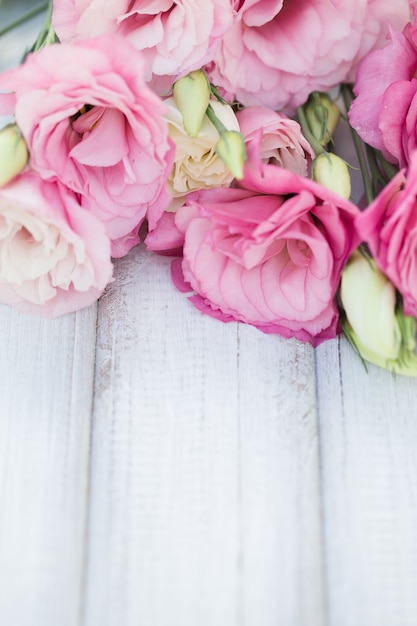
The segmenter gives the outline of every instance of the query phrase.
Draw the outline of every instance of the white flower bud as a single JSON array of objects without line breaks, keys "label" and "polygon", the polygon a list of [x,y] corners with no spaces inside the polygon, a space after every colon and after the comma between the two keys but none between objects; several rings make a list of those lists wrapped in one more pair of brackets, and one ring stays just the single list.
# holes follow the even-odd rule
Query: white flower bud
[{"label": "white flower bud", "polygon": [[368,351],[383,359],[398,359],[401,344],[401,332],[396,316],[395,308],[396,300],[396,291],[394,286],[388,279],[377,267],[373,259],[367,258],[357,250],[351,256],[342,274],[340,296],[346,316],[355,338],[355,342],[361,345]]},{"label": "white flower bud", "polygon": [[332,101],[328,95],[324,93],[319,93],[310,98],[305,108],[305,114],[311,132],[317,141],[323,146],[327,145],[330,142],[340,120],[340,111],[336,103]]},{"label": "white flower bud", "polygon": [[15,124],[11,124],[0,130],[0,187],[4,186],[19,174],[23,170],[27,163],[28,159],[28,152],[26,144],[18,128]]},{"label": "white flower bud", "polygon": [[181,113],[183,118],[183,125],[188,134],[193,137],[197,137],[203,121],[210,98],[210,87],[205,73],[201,70],[197,70],[192,72],[175,82],[173,88],[173,94],[177,107]]},{"label": "white flower bud", "polygon": [[326,152],[318,155],[314,161],[312,170],[313,178],[318,183],[345,198],[349,200],[351,193],[351,180],[348,168],[345,161],[335,154]]},{"label": "white flower bud", "polygon": [[246,159],[246,151],[245,142],[242,134],[237,131],[227,131],[221,135],[216,145],[216,152],[217,154],[227,166],[237,180],[243,179],[243,173],[244,163]]}]

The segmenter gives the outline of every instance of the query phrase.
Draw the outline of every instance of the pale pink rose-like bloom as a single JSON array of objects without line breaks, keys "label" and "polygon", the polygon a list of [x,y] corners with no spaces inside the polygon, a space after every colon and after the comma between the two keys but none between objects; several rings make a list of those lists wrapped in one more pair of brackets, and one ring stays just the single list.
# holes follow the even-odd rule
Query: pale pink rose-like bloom
[{"label": "pale pink rose-like bloom", "polygon": [[89,306],[99,298],[107,284],[112,280],[112,266],[110,254],[110,242],[100,221],[79,205],[76,195],[59,183],[43,181],[35,172],[26,171],[0,190],[0,302],[11,305],[26,313],[51,318]]},{"label": "pale pink rose-like bloom", "polygon": [[[384,48],[372,52],[364,58],[358,69],[354,90],[356,97],[350,108],[349,121],[364,141],[384,154],[386,158],[402,167],[406,166],[412,153],[417,146],[417,26],[409,22],[402,32],[391,31],[389,41]],[[415,9],[415,19],[417,16],[417,9]]]},{"label": "pale pink rose-like bloom", "polygon": [[365,211],[358,216],[356,223],[359,234],[368,245],[378,266],[396,287],[403,297],[404,314],[417,317],[417,151],[411,155],[408,171],[404,169],[399,172],[378,195]]},{"label": "pale pink rose-like bloom", "polygon": [[[161,100],[147,87],[142,77],[143,64],[141,54],[120,36],[111,34],[72,44],[54,44],[28,56],[24,64],[0,75],[0,89],[14,92],[16,120],[30,150],[30,164],[44,179],[58,180],[81,196],[81,204],[102,221],[111,240],[113,256],[123,256],[138,240],[137,230],[145,218],[154,226],[170,200],[165,184],[172,165],[173,148],[163,116],[165,108]],[[9,102],[7,93],[5,103]]]},{"label": "pale pink rose-like bloom", "polygon": [[342,82],[353,80],[357,64],[370,50],[383,44],[390,23],[393,28],[401,29],[409,18],[409,0],[399,0],[393,3],[382,0],[284,0],[272,3],[268,0],[237,3],[238,14],[234,24],[224,36],[213,63],[207,68],[212,81],[245,105],[262,105],[277,109],[293,110],[305,102],[312,91],[326,91]]},{"label": "pale pink rose-like bloom", "polygon": [[279,112],[274,111],[265,107],[248,107],[237,112],[237,117],[241,131],[248,145],[254,141],[259,142],[260,157],[262,161],[283,167],[301,176],[309,176],[312,160],[316,154],[304,136],[300,126],[296,121]]},{"label": "pale pink rose-like bloom", "polygon": [[183,258],[173,262],[173,279],[180,290],[197,292],[190,299],[199,309],[224,321],[236,320],[251,324],[266,332],[279,334],[310,342],[314,345],[335,336],[338,330],[338,311],[334,300],[344,263],[359,241],[353,223],[358,210],[354,205],[316,183],[277,166],[265,165],[254,167],[250,164],[247,168],[240,188],[225,188],[196,192],[188,196],[185,204],[176,214],[176,225],[185,235]]},{"label": "pale pink rose-like bloom", "polygon": [[[181,0],[58,0],[54,2],[53,25],[61,41],[67,41],[71,39],[88,38],[109,32],[117,32],[130,41],[137,49],[142,51],[145,61],[145,80],[153,83],[161,94],[168,90],[174,77],[185,74],[200,67],[213,59],[215,49],[224,33],[233,21],[233,10],[231,0],[195,0],[188,2]],[[166,78],[162,82],[158,77]]]}]

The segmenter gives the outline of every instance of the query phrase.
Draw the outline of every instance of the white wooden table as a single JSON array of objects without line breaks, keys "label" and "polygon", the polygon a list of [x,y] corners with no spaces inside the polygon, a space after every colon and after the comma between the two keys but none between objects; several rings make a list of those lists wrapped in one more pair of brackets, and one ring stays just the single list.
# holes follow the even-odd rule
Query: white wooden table
[{"label": "white wooden table", "polygon": [[[369,365],[368,373],[343,337],[313,349],[309,345],[264,334],[246,325],[220,323],[197,312],[170,283],[169,260],[138,248],[116,263],[115,281],[96,306],[51,322],[25,316],[6,306],[0,306],[0,626],[417,626],[417,380],[397,377]],[[1,66],[11,65],[30,41],[31,25],[0,40]],[[0,9],[0,25],[17,8],[10,2]]]}]

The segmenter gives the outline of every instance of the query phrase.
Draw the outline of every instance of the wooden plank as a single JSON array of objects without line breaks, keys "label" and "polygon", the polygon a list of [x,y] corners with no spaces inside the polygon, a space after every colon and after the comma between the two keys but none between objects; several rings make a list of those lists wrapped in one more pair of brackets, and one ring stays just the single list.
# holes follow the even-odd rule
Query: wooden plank
[{"label": "wooden plank", "polygon": [[241,478],[242,504],[240,513],[243,539],[243,614],[236,624],[275,626],[281,624],[296,626],[312,626],[325,624],[324,613],[321,541],[321,512],[319,478],[317,417],[314,352],[310,345],[261,334],[243,325],[240,329],[241,339],[239,349],[239,376],[241,423]]},{"label": "wooden plank", "polygon": [[96,387],[92,449],[92,494],[88,540],[87,593],[83,625],[92,626],[151,624],[155,626],[214,626],[287,624],[322,626],[322,604],[319,516],[318,453],[315,402],[314,356],[312,349],[235,324],[222,324],[197,312],[169,282],[169,260],[137,249],[117,263],[116,280],[100,303],[97,348]]},{"label": "wooden plank", "polygon": [[96,307],[52,321],[42,320],[25,316],[3,305],[0,309],[0,509],[0,623],[5,625],[36,626],[77,626],[80,612],[86,507],[88,483],[90,423],[94,370]]},{"label": "wooden plank", "polygon": [[417,419],[416,402],[417,380],[396,376],[370,365],[367,373],[344,337],[338,342],[329,342],[317,350],[318,392],[320,415],[324,523],[329,626],[372,626],[415,626],[417,611]]}]

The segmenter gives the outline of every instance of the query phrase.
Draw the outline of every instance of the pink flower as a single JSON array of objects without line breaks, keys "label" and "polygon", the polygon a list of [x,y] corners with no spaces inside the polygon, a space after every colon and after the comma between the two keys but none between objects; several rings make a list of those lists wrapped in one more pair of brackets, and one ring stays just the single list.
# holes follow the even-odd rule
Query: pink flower
[{"label": "pink flower", "polygon": [[[137,49],[142,51],[145,59],[145,80],[150,81],[159,77],[174,77],[199,68],[213,58],[215,48],[233,19],[232,5],[230,0],[195,0],[188,2],[181,0],[117,0],[61,0],[54,2],[53,21],[54,27],[62,42],[74,38],[88,38],[109,32],[118,32],[131,42]],[[167,92],[172,82],[172,78],[162,82],[158,81],[159,93]]]},{"label": "pink flower", "polygon": [[170,200],[166,187],[166,181],[172,165],[174,151],[163,116],[165,108],[161,100],[147,87],[142,78],[143,66],[141,54],[118,35],[105,35],[89,41],[81,41],[74,44],[51,45],[28,57],[24,65],[0,75],[0,87],[15,92],[15,117],[30,150],[30,164],[44,179],[60,181],[81,196],[81,204],[102,221],[111,240],[113,256],[123,256],[138,240],[137,230],[146,217],[151,225],[155,224]]},{"label": "pink flower", "polygon": [[238,14],[236,21],[224,36],[213,65],[209,69],[212,82],[232,94],[245,105],[262,105],[277,109],[287,108],[292,109],[305,102],[313,90],[327,91],[341,82],[353,80],[357,64],[366,53],[383,43],[390,22],[394,28],[402,28],[409,18],[409,1],[405,0],[389,3],[385,0],[297,0],[283,0],[273,3],[268,0],[249,1],[237,2]]},{"label": "pink flower", "polygon": [[315,156],[314,152],[302,133],[300,126],[297,122],[280,113],[265,107],[249,107],[238,111],[237,116],[241,132],[244,136],[245,142],[249,144],[254,141],[260,141],[260,155],[263,162],[281,166],[301,176],[308,176],[312,160]]},{"label": "pink flower", "polygon": [[316,345],[325,339],[334,337],[337,331],[338,316],[334,298],[345,261],[358,242],[353,222],[358,210],[352,204],[308,179],[273,165],[264,165],[260,167],[247,167],[241,188],[226,188],[196,192],[188,196],[184,207],[180,208],[176,215],[176,225],[185,235],[183,258],[180,262],[183,278],[189,285],[182,285],[178,272],[178,262],[173,265],[174,280],[181,289],[192,289],[197,293],[190,299],[198,308],[225,321],[238,320],[251,324],[266,332],[275,332],[287,337],[295,337]]},{"label": "pink flower", "polygon": [[[417,145],[417,81],[415,77],[417,70],[417,26],[408,23],[403,32],[391,31],[390,40],[384,48],[374,51],[364,58],[358,70],[354,91],[357,97],[352,103],[349,113],[349,121],[364,141],[375,148],[382,151],[386,158],[404,167],[408,162],[411,154]],[[417,17],[417,8],[415,8],[415,17]]]},{"label": "pink flower", "polygon": [[26,172],[4,187],[0,188],[0,302],[12,305],[24,312],[50,318],[88,306],[97,300],[112,277],[112,265],[110,255],[110,242],[99,220],[80,206],[75,195],[58,182],[46,182],[33,172]]},{"label": "pink flower", "polygon": [[364,212],[358,216],[356,223],[359,234],[368,245],[379,267],[398,289],[403,298],[405,314],[417,317],[417,151],[411,155],[408,172],[400,171],[380,193]]}]

